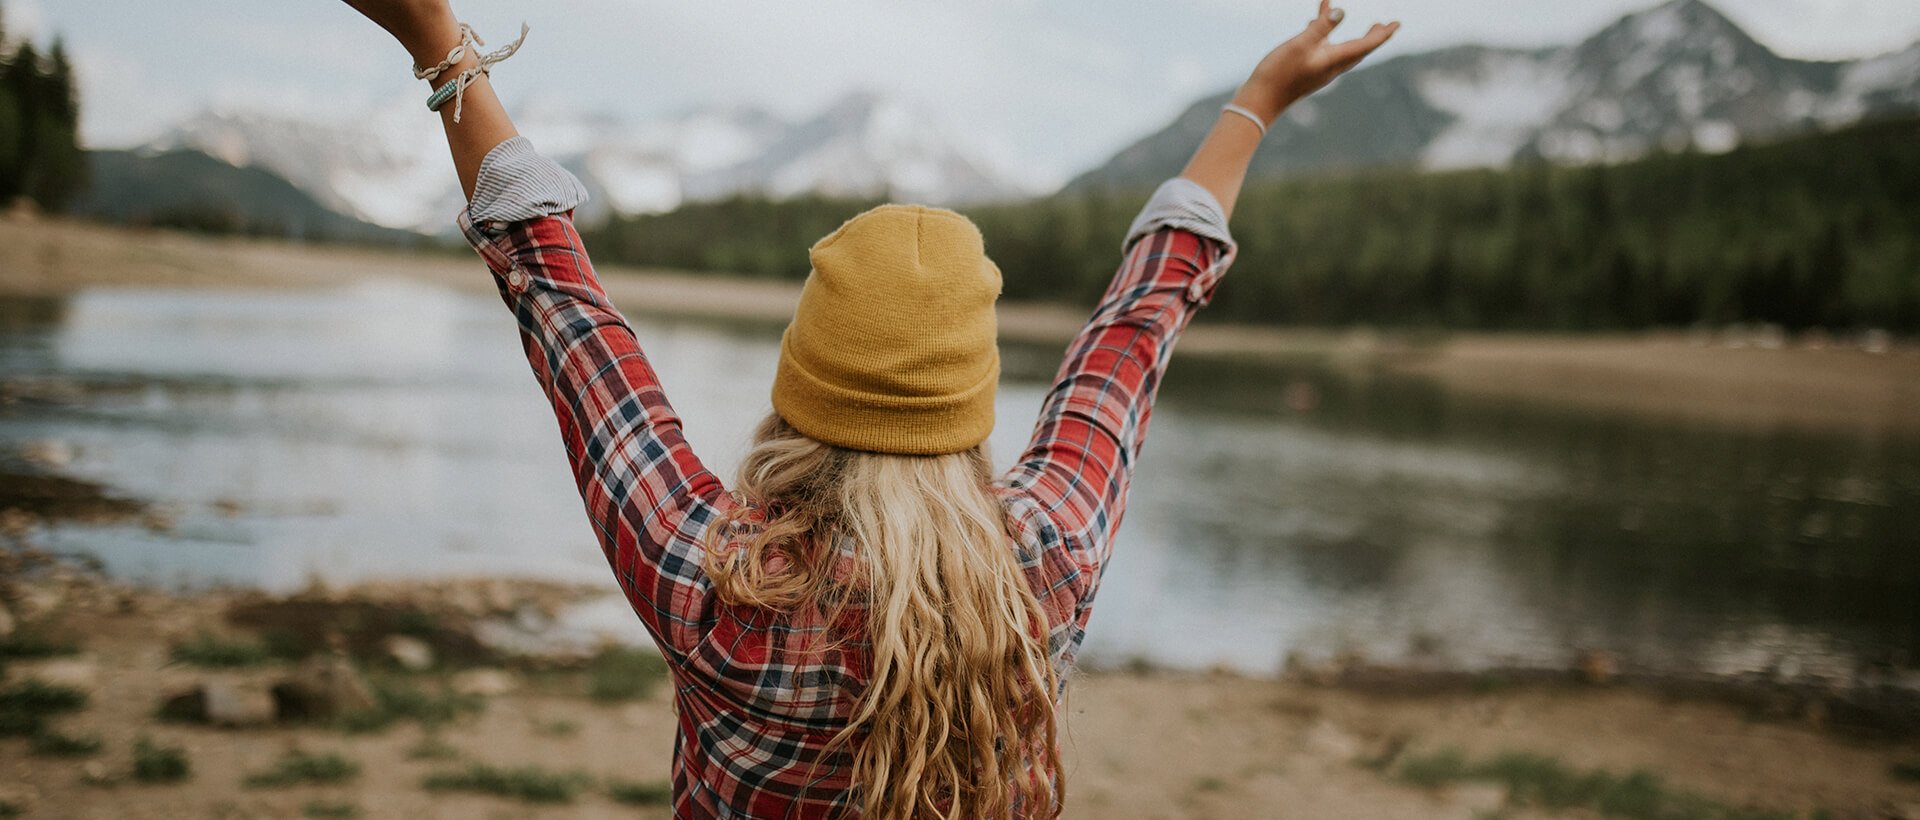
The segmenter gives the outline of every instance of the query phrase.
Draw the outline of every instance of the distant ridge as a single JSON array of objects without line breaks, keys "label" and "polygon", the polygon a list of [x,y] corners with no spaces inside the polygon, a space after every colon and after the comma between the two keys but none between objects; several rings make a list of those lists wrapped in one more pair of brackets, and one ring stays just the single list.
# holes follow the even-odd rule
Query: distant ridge
[{"label": "distant ridge", "polygon": [[[1777,55],[1703,0],[1676,0],[1623,18],[1575,45],[1533,50],[1467,45],[1400,57],[1359,69],[1282,117],[1251,169],[1255,179],[1305,172],[1376,166],[1446,169],[1502,166],[1527,159],[1574,163],[1621,161],[1661,150],[1725,151],[1743,143],[1844,125],[1877,115],[1920,110],[1920,44],[1878,57],[1842,62],[1803,61]],[[1145,187],[1178,172],[1187,155],[1212,125],[1231,91],[1201,99],[1168,125],[1068,183],[1067,190]]]},{"label": "distant ridge", "polygon": [[238,168],[197,151],[183,150],[152,154],[117,150],[88,152],[92,184],[71,203],[70,212],[80,216],[117,223],[318,240],[412,244],[423,239],[419,234],[376,226],[333,212],[281,177],[259,168]]}]

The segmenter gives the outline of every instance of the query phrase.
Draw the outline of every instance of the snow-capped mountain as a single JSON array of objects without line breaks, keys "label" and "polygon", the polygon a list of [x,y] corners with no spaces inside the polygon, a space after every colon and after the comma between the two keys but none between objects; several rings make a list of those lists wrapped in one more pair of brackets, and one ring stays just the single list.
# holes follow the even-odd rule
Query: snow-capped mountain
[{"label": "snow-capped mountain", "polygon": [[[936,204],[958,204],[1032,193],[952,139],[938,122],[910,104],[871,93],[857,93],[841,99],[816,116],[790,122],[763,110],[746,108],[700,110],[633,124],[608,117],[537,109],[517,118],[522,132],[581,178],[593,197],[580,216],[591,221],[610,213],[650,213],[671,210],[684,203],[753,192],[781,198],[811,193],[851,196],[887,196]],[[348,124],[322,124],[260,113],[212,111],[196,116],[145,147],[148,151],[194,148],[233,164],[273,171],[335,210],[379,225],[436,232],[444,229],[462,201],[447,168],[437,122],[408,106]]]},{"label": "snow-capped mountain", "polygon": [[[1396,58],[1354,72],[1281,118],[1254,166],[1256,176],[1381,164],[1434,169],[1498,166],[1526,158],[1578,163],[1617,161],[1659,150],[1727,151],[1743,142],[1850,123],[1879,113],[1920,110],[1920,42],[1903,51],[1851,62],[1802,61],[1777,55],[1703,0],[1676,0],[1621,19],[1577,45],[1530,50],[1467,45]],[[1070,183],[1069,188],[1142,186],[1174,174],[1230,95],[1228,91],[1197,102],[1171,124]]]}]

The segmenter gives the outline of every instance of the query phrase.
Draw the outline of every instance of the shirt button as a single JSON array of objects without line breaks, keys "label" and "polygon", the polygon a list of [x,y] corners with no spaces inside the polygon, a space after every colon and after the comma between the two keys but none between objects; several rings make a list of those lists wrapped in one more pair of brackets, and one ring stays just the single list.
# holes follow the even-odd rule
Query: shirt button
[{"label": "shirt button", "polygon": [[508,283],[514,288],[519,289],[525,289],[528,279],[526,273],[520,267],[514,267],[509,272],[507,276]]}]

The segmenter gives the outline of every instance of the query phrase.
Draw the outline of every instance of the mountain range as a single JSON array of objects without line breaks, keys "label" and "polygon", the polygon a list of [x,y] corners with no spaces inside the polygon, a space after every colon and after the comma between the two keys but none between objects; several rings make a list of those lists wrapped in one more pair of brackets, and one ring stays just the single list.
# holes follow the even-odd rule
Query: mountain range
[{"label": "mountain range", "polygon": [[[1742,143],[1846,125],[1869,117],[1920,108],[1920,43],[1898,52],[1861,60],[1821,62],[1781,57],[1703,0],[1676,0],[1625,17],[1579,43],[1555,48],[1523,49],[1465,45],[1405,56],[1362,67],[1292,109],[1276,122],[1249,175],[1254,178],[1374,166],[1417,167],[1434,170],[1499,166],[1530,160],[1575,163],[1622,161],[1660,150],[1726,151]],[[1195,102],[1172,123],[1069,182],[1067,190],[1148,186],[1177,172],[1233,94],[1230,89]]]},{"label": "mountain range", "polygon": [[[783,198],[810,193],[839,196],[890,196],[951,205],[1033,194],[959,144],[927,114],[899,100],[865,91],[841,98],[814,116],[788,121],[764,110],[748,108],[698,110],[635,125],[609,118],[534,109],[517,118],[529,139],[580,177],[593,196],[579,218],[592,222],[612,211],[631,214],[669,211],[685,202],[718,199],[745,192]],[[462,203],[434,120],[408,108],[377,112],[351,123],[318,123],[287,116],[240,111],[208,111],[183,122],[141,149],[146,153],[196,150],[240,167],[256,167],[278,174],[338,212],[382,227],[442,231]]]},{"label": "mountain range", "polygon": [[[1253,164],[1252,179],[1380,166],[1442,170],[1538,161],[1565,163],[1616,162],[1660,150],[1725,151],[1739,145],[1920,109],[1920,43],[1893,53],[1851,61],[1808,61],[1779,56],[1703,0],[1675,0],[1622,18],[1577,44],[1537,49],[1461,45],[1365,65],[1282,116]],[[862,91],[848,95],[811,116],[789,119],[755,108],[706,108],[642,123],[535,107],[518,115],[522,131],[581,178],[594,196],[579,217],[593,223],[612,213],[645,214],[744,193],[783,198],[806,194],[896,198],[955,205],[1039,195],[1014,181],[1021,177],[982,158],[935,118],[898,99]],[[236,168],[268,172],[349,222],[382,228],[445,233],[461,203],[435,123],[408,103],[342,125],[249,111],[209,111],[189,119],[135,152],[108,160],[115,185],[174,176],[137,173],[140,160],[196,151]],[[1230,90],[1197,101],[1173,121],[1069,182],[1065,190],[1146,188],[1175,173],[1214,122]],[[164,188],[137,196],[161,205],[181,192]],[[225,187],[254,190],[257,180]]]}]

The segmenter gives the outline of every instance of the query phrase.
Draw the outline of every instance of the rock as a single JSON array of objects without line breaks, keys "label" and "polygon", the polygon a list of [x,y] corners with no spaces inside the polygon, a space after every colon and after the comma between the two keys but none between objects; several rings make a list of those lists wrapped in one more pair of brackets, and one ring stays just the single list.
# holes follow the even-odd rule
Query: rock
[{"label": "rock", "polygon": [[1358,760],[1364,749],[1364,743],[1360,738],[1325,720],[1319,720],[1310,725],[1303,736],[1302,744],[1305,749],[1316,756],[1347,761]]},{"label": "rock", "polygon": [[96,661],[89,658],[74,658],[61,658],[27,664],[20,664],[14,672],[20,678],[38,680],[45,683],[74,688],[93,693],[98,689],[99,667]]},{"label": "rock", "polygon": [[1507,805],[1510,790],[1505,786],[1493,783],[1462,783],[1450,787],[1445,790],[1443,799],[1450,805],[1459,809],[1460,814],[1467,817],[1480,817],[1495,816]]},{"label": "rock", "polygon": [[431,646],[418,638],[402,635],[389,635],[384,642],[385,652],[403,668],[415,672],[430,670],[435,664],[434,652]]},{"label": "rock", "polygon": [[208,680],[201,685],[206,723],[225,727],[246,727],[263,725],[273,722],[277,716],[276,702],[269,686],[264,681],[233,678],[218,678]]},{"label": "rock", "polygon": [[271,688],[277,716],[282,721],[329,719],[337,716],[372,709],[376,704],[372,690],[350,660],[343,653],[311,657]]},{"label": "rock", "polygon": [[450,684],[453,691],[465,695],[488,697],[497,697],[513,693],[520,688],[520,680],[516,675],[505,670],[493,668],[481,668],[463,671],[452,676]]},{"label": "rock", "polygon": [[42,439],[26,443],[20,450],[20,456],[29,463],[42,468],[60,469],[70,466],[74,457],[74,450],[67,442],[57,439]]},{"label": "rock", "polygon": [[1617,658],[1613,653],[1602,650],[1589,650],[1581,652],[1575,663],[1575,671],[1583,682],[1594,685],[1606,685],[1611,683],[1617,678],[1619,671]]},{"label": "rock", "polygon": [[55,611],[63,604],[66,598],[66,591],[63,579],[53,578],[45,578],[33,583],[24,583],[16,586],[14,606],[20,619],[24,621],[32,621]]}]

